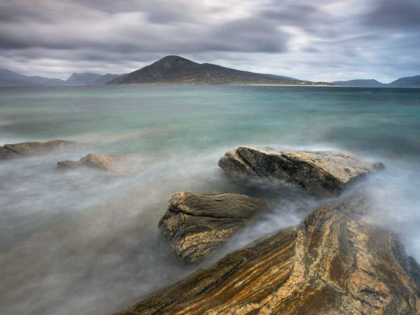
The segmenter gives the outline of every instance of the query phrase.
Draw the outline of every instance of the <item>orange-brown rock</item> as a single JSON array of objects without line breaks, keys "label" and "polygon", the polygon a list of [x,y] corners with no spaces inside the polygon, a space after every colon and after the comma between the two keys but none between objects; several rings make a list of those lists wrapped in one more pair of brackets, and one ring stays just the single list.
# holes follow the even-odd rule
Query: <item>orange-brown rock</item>
[{"label": "orange-brown rock", "polygon": [[245,225],[259,212],[265,209],[267,206],[263,200],[239,194],[198,194],[182,192],[172,195],[168,203],[168,210],[159,222],[159,230],[177,256],[185,263],[191,263],[200,261],[208,257],[214,253],[239,229]]},{"label": "orange-brown rock", "polygon": [[211,267],[200,269],[185,279],[149,297],[126,310],[118,312],[119,315],[160,314],[214,315],[219,314],[239,315],[246,314],[317,315],[323,314],[361,314],[420,314],[419,269],[414,259],[407,257],[392,232],[372,226],[358,217],[367,207],[366,199],[358,196],[329,204],[310,215],[298,226],[286,229],[274,235],[262,239],[245,248],[229,254]]},{"label": "orange-brown rock", "polygon": [[0,159],[7,159],[25,156],[41,155],[50,153],[54,150],[63,148],[74,143],[75,142],[60,140],[52,140],[54,141],[42,142],[30,142],[14,144],[7,144],[3,146],[5,147],[0,147]]},{"label": "orange-brown rock", "polygon": [[312,194],[325,197],[338,196],[346,187],[352,181],[366,174],[371,173],[376,169],[384,167],[382,163],[368,163],[354,156],[334,151],[318,152],[290,151],[282,151],[280,152],[269,149],[262,149],[244,146],[234,150],[228,151],[219,161],[219,166],[229,175],[239,177],[254,177],[266,179],[276,183],[286,183],[296,185],[301,187]]},{"label": "orange-brown rock", "polygon": [[121,156],[111,155],[101,155],[90,153],[88,155],[82,158],[78,161],[71,161],[69,160],[57,162],[58,168],[63,169],[76,169],[84,167],[87,167],[100,170],[118,172],[118,162],[121,158]]}]

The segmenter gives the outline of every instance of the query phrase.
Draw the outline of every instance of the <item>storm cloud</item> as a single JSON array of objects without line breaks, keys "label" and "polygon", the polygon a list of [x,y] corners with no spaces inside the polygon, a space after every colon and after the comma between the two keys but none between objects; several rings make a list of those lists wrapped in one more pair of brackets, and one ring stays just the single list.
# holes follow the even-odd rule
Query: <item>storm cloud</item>
[{"label": "storm cloud", "polygon": [[359,78],[374,78],[387,82],[402,76],[418,75],[420,71],[418,55],[420,36],[420,3],[416,0],[373,0],[369,1],[353,0],[331,1],[286,0],[274,1],[236,0],[124,0],[120,1],[100,0],[2,0],[0,4],[0,67],[24,74],[66,78],[73,72],[122,73],[138,69],[166,55],[173,54],[181,55],[199,62],[210,62],[246,70],[291,76],[303,79],[326,81]]}]

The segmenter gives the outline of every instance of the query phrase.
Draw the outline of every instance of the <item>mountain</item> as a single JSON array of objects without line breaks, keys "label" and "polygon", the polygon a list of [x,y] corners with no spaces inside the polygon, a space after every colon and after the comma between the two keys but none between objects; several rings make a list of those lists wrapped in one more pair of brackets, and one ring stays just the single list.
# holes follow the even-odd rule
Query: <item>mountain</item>
[{"label": "mountain", "polygon": [[66,81],[59,79],[53,79],[37,76],[28,76],[22,75],[12,71],[4,69],[0,69],[0,86],[67,86],[102,85],[125,74],[118,75],[114,74],[109,74],[103,75],[91,73],[73,73]]},{"label": "mountain", "polygon": [[416,88],[420,88],[420,75],[418,76],[408,77],[404,77],[396,80],[388,84],[384,84],[376,80],[371,79],[369,80],[360,80],[340,81],[335,81],[330,83],[346,87],[393,87]]},{"label": "mountain", "polygon": [[104,76],[103,75],[92,73],[73,73],[65,82],[69,85],[88,85],[92,84],[97,80]]},{"label": "mountain", "polygon": [[59,86],[66,85],[65,81],[58,79],[52,79],[36,76],[27,76],[19,74],[9,70],[4,69],[0,69],[0,86]]},{"label": "mountain", "polygon": [[113,80],[122,76],[127,75],[125,74],[119,74],[121,75],[113,74],[106,74],[93,81],[92,85],[102,85],[107,83]]},{"label": "mountain", "polygon": [[150,65],[121,77],[113,80],[107,84],[287,84],[312,85],[312,82],[304,81],[288,77],[279,76],[242,71],[223,67],[216,65],[206,63],[200,64],[178,56],[168,56]]},{"label": "mountain", "polygon": [[69,85],[76,85],[80,86],[89,85],[102,85],[121,76],[126,74],[119,75],[115,74],[108,74],[104,75],[93,73],[74,73],[65,81]]},{"label": "mountain", "polygon": [[386,87],[386,84],[384,84],[378,81],[373,79],[362,80],[358,79],[360,80],[339,81],[330,82],[333,84],[348,87]]},{"label": "mountain", "polygon": [[404,77],[396,80],[390,83],[389,86],[396,87],[415,87],[420,85],[420,75],[416,76],[410,77]]}]

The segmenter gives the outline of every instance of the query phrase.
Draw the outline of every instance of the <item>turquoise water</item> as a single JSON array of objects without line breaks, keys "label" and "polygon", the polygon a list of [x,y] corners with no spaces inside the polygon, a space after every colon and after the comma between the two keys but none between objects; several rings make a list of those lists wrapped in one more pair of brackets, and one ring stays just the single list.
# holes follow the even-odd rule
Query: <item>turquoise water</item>
[{"label": "turquoise water", "polygon": [[[0,240],[0,314],[109,314],[132,303],[146,294],[184,277],[200,266],[182,267],[160,244],[157,233],[157,222],[166,210],[166,203],[172,193],[182,191],[207,193],[238,192],[261,196],[264,190],[236,185],[228,181],[217,166],[218,159],[228,150],[243,145],[266,146],[280,149],[341,150],[386,163],[385,171],[363,182],[377,202],[377,211],[371,214],[371,221],[393,228],[400,236],[410,254],[420,259],[420,237],[417,232],[420,225],[420,198],[417,193],[420,183],[420,89],[389,89],[301,87],[177,86],[118,86],[114,87],[0,88],[0,144],[61,139],[77,141],[78,146],[48,155],[0,163]],[[264,235],[296,223],[323,202],[293,189],[285,189],[268,196],[274,210],[259,218],[255,225],[238,234],[215,259]],[[136,170],[131,176],[118,178],[89,171],[62,173],[55,169],[55,162],[66,159],[78,159],[90,152],[101,154],[128,154],[135,158],[128,167]]]},{"label": "turquoise water", "polygon": [[0,120],[1,142],[13,142],[56,138],[77,139],[81,137],[103,136],[122,137],[118,140],[124,147],[124,153],[151,151],[161,148],[190,149],[205,149],[241,143],[274,143],[291,145],[334,144],[352,150],[366,150],[389,154],[396,150],[402,150],[410,154],[418,154],[420,149],[418,124],[420,117],[419,101],[420,91],[416,89],[385,89],[278,87],[171,87],[152,86],[148,87],[95,87],[73,88],[13,88],[0,90]]}]

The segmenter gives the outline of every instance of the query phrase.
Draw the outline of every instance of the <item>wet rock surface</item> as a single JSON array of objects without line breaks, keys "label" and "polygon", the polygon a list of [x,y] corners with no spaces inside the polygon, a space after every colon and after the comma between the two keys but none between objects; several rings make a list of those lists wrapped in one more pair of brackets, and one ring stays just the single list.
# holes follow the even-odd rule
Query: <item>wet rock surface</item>
[{"label": "wet rock surface", "polygon": [[346,187],[352,181],[362,176],[384,167],[382,163],[368,163],[354,156],[334,151],[320,152],[284,151],[280,152],[268,149],[261,149],[250,147],[239,147],[238,149],[229,151],[220,159],[218,164],[224,171],[228,175],[236,177],[248,177],[268,179],[273,182],[285,183],[300,186],[308,192],[312,194],[324,197],[338,196]]},{"label": "wet rock surface", "polygon": [[420,314],[420,292],[419,285],[414,276],[419,271],[417,263],[411,258],[406,256],[400,244],[391,231],[378,228],[366,223],[360,217],[370,206],[368,200],[362,194],[340,201],[333,202],[312,213],[298,226],[286,229],[274,235],[260,239],[249,246],[228,255],[210,267],[200,269],[185,279],[149,297],[126,310],[117,313],[120,315],[157,314],[296,314],[302,315],[325,314]]},{"label": "wet rock surface", "polygon": [[3,146],[5,147],[0,147],[0,160],[4,159],[8,159],[27,156],[42,155],[50,153],[55,150],[63,148],[70,145],[75,143],[71,141],[57,140],[52,141],[44,142],[29,142],[14,144],[7,144]]},{"label": "wet rock surface", "polygon": [[70,161],[72,160],[61,161],[57,163],[57,167],[64,170],[75,169],[79,169],[85,167],[106,171],[119,172],[118,167],[118,162],[121,161],[122,157],[117,155],[101,155],[90,153],[88,155],[82,158],[78,161]]},{"label": "wet rock surface", "polygon": [[184,263],[191,263],[200,261],[208,257],[214,253],[239,229],[245,225],[259,212],[263,211],[267,206],[263,200],[249,197],[245,195],[233,194],[206,195],[183,192],[172,195],[168,203],[168,210],[159,222],[159,231],[171,248]]}]

